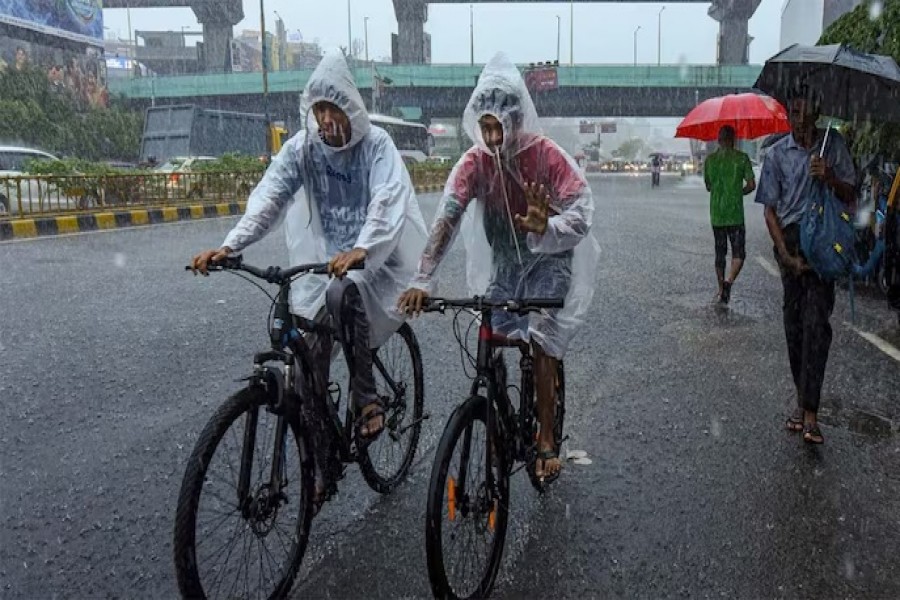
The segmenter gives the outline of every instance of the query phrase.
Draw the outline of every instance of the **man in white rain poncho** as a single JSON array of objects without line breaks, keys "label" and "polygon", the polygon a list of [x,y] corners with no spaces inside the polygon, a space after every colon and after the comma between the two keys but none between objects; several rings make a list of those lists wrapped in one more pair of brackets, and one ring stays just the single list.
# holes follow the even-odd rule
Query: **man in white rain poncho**
[{"label": "man in white rain poncho", "polygon": [[520,298],[565,298],[565,309],[520,317],[504,313],[495,313],[493,327],[499,334],[532,342],[535,358],[535,377],[540,425],[538,475],[554,475],[561,467],[553,436],[554,391],[557,366],[592,299],[599,248],[590,231],[594,207],[591,190],[574,161],[555,143],[540,134],[537,114],[519,71],[500,53],[486,65],[463,115],[463,126],[475,145],[463,155],[452,171],[434,221],[430,238],[410,288],[400,299],[401,310],[418,312],[427,296],[435,291],[433,276],[461,227],[467,251],[467,277],[471,294],[484,294],[493,301]]},{"label": "man in white rain poncho", "polygon": [[[357,442],[364,445],[384,429],[384,413],[376,392],[371,349],[382,345],[402,323],[403,315],[395,310],[397,298],[413,274],[417,260],[425,244],[427,232],[407,170],[396,147],[385,131],[371,125],[364,104],[342,54],[334,53],[324,57],[307,84],[300,106],[309,126],[286,143],[250,196],[245,214],[227,236],[221,248],[204,252],[194,258],[194,269],[205,273],[209,262],[224,258],[263,238],[284,217],[290,261],[293,265],[328,262],[333,280],[312,276],[304,277],[292,287],[291,311],[308,318],[322,318],[325,311],[352,331],[353,361],[351,389],[357,414]],[[317,356],[320,379],[327,382],[333,341],[317,337],[311,345]],[[365,261],[365,269],[349,271],[350,267]]]}]

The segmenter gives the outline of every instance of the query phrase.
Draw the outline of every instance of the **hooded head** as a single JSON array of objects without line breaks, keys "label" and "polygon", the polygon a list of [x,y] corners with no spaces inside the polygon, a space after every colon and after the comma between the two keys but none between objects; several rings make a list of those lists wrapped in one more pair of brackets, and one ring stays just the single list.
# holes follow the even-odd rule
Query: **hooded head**
[{"label": "hooded head", "polygon": [[[335,142],[322,145],[333,151],[341,151],[352,147],[361,141],[369,131],[371,126],[364,104],[345,59],[339,51],[333,51],[326,54],[310,77],[301,100],[301,112],[305,117],[310,134],[307,139],[312,140],[326,136]],[[320,130],[320,124],[326,131]]]},{"label": "hooded head", "polygon": [[481,75],[463,114],[463,126],[468,136],[482,149],[492,153],[496,147],[505,155],[515,155],[529,145],[528,141],[540,134],[537,114],[523,79],[518,70],[503,53],[498,53],[487,63]]}]

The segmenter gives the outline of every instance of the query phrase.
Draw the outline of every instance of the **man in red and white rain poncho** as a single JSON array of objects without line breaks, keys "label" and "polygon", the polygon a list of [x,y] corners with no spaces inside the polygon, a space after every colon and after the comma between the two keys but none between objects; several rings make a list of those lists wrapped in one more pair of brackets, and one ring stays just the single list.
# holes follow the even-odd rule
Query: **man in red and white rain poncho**
[{"label": "man in red and white rain poncho", "polygon": [[592,300],[599,248],[590,231],[594,207],[591,190],[575,161],[560,147],[540,133],[537,113],[519,71],[504,55],[498,54],[485,67],[463,115],[463,128],[476,144],[463,155],[450,174],[429,238],[410,289],[400,297],[400,309],[417,313],[427,296],[435,292],[434,274],[461,229],[467,252],[467,279],[470,293],[498,301],[521,298],[565,298],[565,308],[522,316],[496,312],[492,324],[496,333],[530,342],[534,351],[539,425],[537,476],[553,476],[562,467],[553,435],[554,393],[558,361],[562,359]]}]

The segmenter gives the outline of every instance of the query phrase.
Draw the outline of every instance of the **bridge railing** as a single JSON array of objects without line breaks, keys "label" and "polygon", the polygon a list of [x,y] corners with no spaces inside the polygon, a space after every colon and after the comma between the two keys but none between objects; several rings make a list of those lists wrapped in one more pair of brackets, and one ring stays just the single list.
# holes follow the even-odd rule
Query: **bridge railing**
[{"label": "bridge railing", "polygon": [[[762,68],[758,65],[583,65],[557,67],[559,86],[564,87],[632,87],[636,86],[663,87],[705,86],[747,88],[754,83]],[[114,80],[109,82],[111,92],[134,98],[169,98],[250,94],[262,94],[262,83],[258,73],[225,73]],[[458,88],[473,88],[482,66],[443,64],[439,65],[378,65],[378,75],[392,79],[392,88],[419,87]],[[273,72],[269,76],[269,92],[274,93],[300,93],[311,75],[312,69]],[[370,89],[373,84],[373,69],[369,67],[353,68],[355,80],[360,89]]]}]

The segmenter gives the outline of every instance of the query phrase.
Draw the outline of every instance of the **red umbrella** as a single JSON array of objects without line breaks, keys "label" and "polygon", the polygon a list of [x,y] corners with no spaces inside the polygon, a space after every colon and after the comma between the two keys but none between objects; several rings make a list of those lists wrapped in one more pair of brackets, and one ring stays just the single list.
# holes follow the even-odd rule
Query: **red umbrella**
[{"label": "red umbrella", "polygon": [[688,138],[704,141],[712,141],[717,139],[721,126],[730,125],[735,129],[736,137],[742,139],[752,139],[772,134],[790,132],[790,126],[785,108],[773,98],[752,93],[728,95],[707,100],[696,106],[677,127],[675,137]]}]

